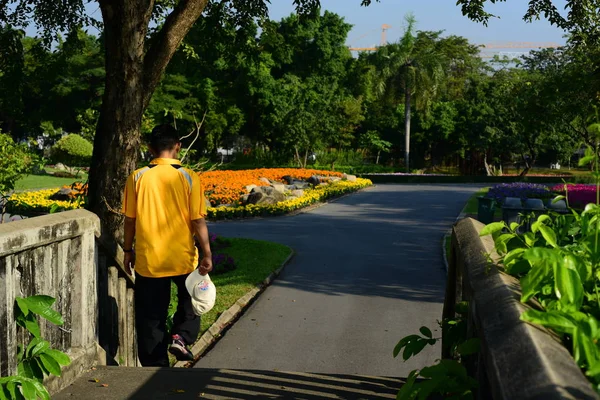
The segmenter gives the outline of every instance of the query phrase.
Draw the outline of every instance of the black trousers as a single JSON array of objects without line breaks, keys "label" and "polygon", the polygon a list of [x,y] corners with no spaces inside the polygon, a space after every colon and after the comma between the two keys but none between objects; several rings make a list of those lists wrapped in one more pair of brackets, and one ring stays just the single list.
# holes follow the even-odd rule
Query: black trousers
[{"label": "black trousers", "polygon": [[[138,356],[142,366],[147,367],[153,366],[164,367],[169,367],[169,362],[167,350],[171,340],[171,335],[178,334],[190,345],[196,341],[200,330],[200,317],[194,313],[190,296],[185,286],[185,281],[188,275],[159,278],[149,278],[136,274],[134,297],[135,295],[135,302],[136,325],[138,348]],[[176,312],[173,318],[173,326],[171,332],[167,332],[166,323],[170,301],[171,280],[177,285],[178,293],[178,304]]]}]

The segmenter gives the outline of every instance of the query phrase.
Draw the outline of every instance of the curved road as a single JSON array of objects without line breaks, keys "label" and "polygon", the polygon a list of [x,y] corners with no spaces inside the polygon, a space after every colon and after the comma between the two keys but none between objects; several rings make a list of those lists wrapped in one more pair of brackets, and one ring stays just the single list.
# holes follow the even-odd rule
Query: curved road
[{"label": "curved road", "polygon": [[422,325],[438,328],[436,322],[441,317],[445,286],[445,272],[442,259],[441,241],[469,197],[478,189],[474,186],[440,185],[379,185],[300,215],[270,219],[210,224],[209,231],[226,236],[268,240],[288,245],[296,251],[296,256],[283,272],[207,355],[197,363],[196,368],[220,368],[254,370],[271,370],[379,376],[407,376],[411,370],[433,362],[440,354],[439,348],[429,348],[417,358],[406,363],[392,357],[392,350],[400,338],[417,332]]}]

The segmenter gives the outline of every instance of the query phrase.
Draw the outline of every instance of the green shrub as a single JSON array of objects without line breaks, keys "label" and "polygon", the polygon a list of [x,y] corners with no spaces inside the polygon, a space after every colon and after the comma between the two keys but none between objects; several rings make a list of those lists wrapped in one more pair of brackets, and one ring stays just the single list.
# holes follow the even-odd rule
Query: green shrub
[{"label": "green shrub", "polygon": [[39,159],[35,154],[30,151],[26,145],[16,144],[13,140],[10,135],[0,133],[0,154],[3,154],[0,158],[0,195],[5,195],[14,189],[15,182],[24,176],[32,172],[35,167],[39,164]]},{"label": "green shrub", "polygon": [[93,149],[93,145],[87,140],[76,134],[70,134],[59,140],[52,148],[51,156],[55,163],[62,163],[70,167],[80,167],[89,166],[91,160]]}]

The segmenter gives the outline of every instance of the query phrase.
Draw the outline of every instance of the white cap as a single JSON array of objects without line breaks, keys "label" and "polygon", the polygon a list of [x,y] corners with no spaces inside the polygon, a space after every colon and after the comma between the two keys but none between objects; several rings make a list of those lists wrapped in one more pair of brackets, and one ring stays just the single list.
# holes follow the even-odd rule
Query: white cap
[{"label": "white cap", "polygon": [[214,284],[211,280],[208,274],[204,275],[200,274],[199,270],[196,270],[189,275],[186,279],[185,285],[192,299],[193,308],[196,315],[202,315],[210,311],[214,306],[216,298],[216,288]]}]

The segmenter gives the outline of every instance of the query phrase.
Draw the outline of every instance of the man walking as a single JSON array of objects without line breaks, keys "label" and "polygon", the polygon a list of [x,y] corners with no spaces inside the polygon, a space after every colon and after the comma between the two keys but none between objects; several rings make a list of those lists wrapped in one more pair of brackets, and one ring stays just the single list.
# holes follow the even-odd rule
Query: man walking
[{"label": "man walking", "polygon": [[[186,289],[185,280],[190,273],[206,274],[212,270],[212,258],[206,221],[206,204],[199,176],[191,170],[182,167],[177,157],[182,145],[177,132],[171,125],[160,125],[153,130],[149,144],[150,151],[154,157],[149,166],[137,170],[129,176],[126,184],[123,209],[125,215],[124,266],[131,272],[135,269],[135,305],[138,354],[142,366],[169,367],[167,349],[180,360],[193,360],[193,355],[188,348],[198,337],[201,319],[194,312],[190,295]],[[173,325],[170,336],[166,328],[172,281],[178,286],[178,307],[173,319]],[[193,236],[198,239],[203,255],[196,273],[199,257]],[[133,247],[135,236],[135,254]]]}]

